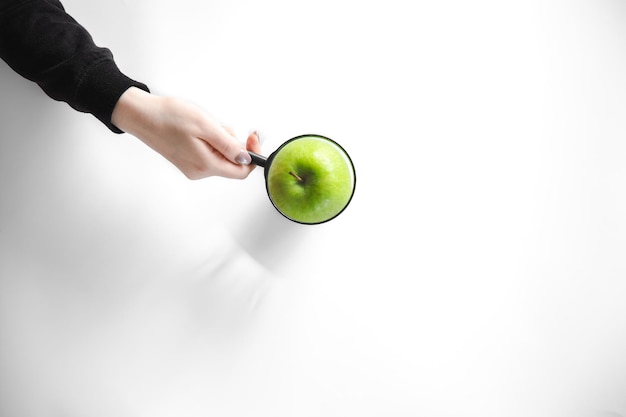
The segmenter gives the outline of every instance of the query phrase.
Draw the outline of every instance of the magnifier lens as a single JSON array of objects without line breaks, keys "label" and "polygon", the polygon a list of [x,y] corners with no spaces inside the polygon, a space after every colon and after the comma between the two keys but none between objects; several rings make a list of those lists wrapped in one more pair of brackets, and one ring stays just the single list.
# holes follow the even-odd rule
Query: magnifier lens
[{"label": "magnifier lens", "polygon": [[356,177],[353,164],[347,152],[336,142],[326,137],[318,135],[302,135],[285,142],[264,162],[267,193],[272,203],[281,214],[293,221],[305,224],[319,224],[333,219],[345,209],[351,200],[355,189]]}]

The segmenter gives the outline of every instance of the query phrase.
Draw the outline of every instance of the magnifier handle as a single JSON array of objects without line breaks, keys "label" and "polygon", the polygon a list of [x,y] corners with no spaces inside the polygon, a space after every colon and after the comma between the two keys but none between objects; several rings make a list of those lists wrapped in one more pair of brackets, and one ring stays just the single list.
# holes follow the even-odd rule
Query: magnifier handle
[{"label": "magnifier handle", "polygon": [[252,159],[252,163],[256,165],[261,167],[265,167],[266,162],[267,158],[254,152],[250,151],[248,151],[248,152]]}]

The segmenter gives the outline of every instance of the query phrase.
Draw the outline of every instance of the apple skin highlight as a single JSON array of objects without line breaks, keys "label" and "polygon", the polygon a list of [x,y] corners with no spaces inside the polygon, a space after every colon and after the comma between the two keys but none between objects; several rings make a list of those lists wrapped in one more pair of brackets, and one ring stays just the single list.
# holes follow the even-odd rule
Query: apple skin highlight
[{"label": "apple skin highlight", "polygon": [[354,191],[355,177],[352,162],[341,147],[326,138],[311,135],[299,137],[284,144],[274,157],[267,173],[267,185],[269,197],[274,205],[283,215],[296,222],[308,224],[315,224],[327,221],[335,217],[342,212],[351,199]]}]

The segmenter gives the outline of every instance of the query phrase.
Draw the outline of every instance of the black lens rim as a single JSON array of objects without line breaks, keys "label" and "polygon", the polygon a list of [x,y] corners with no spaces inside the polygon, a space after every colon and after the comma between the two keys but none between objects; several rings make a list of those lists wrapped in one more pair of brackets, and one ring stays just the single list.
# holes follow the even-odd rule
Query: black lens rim
[{"label": "black lens rim", "polygon": [[[334,140],[326,136],[318,134],[301,134],[286,141],[275,150],[267,159],[264,172],[266,192],[271,203],[280,214],[287,219],[293,222],[305,225],[315,225],[322,224],[334,219],[344,212],[345,210],[351,202],[355,193],[357,180],[356,169],[353,161],[346,149]],[[269,192],[268,179],[269,171],[275,156],[288,144],[299,139],[310,138],[310,137],[322,139],[330,142],[339,148],[347,158],[353,173],[353,185],[351,194],[348,200],[342,209],[332,217],[318,222],[305,222],[294,219],[288,216],[279,209],[274,202]]]}]

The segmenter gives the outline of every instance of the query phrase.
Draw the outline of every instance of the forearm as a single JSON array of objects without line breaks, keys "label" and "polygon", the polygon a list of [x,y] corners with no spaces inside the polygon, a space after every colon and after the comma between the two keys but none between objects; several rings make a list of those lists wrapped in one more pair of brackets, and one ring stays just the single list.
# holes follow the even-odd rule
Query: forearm
[{"label": "forearm", "polygon": [[92,114],[113,131],[119,133],[120,131],[111,121],[111,115],[120,96],[132,86],[148,91],[147,86],[128,77],[119,70],[109,49],[96,46],[89,32],[66,13],[58,0],[0,0],[0,57],[14,70],[26,78],[35,82],[53,99],[66,102],[76,110]]}]

